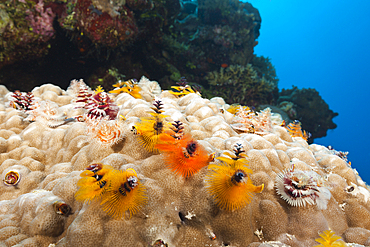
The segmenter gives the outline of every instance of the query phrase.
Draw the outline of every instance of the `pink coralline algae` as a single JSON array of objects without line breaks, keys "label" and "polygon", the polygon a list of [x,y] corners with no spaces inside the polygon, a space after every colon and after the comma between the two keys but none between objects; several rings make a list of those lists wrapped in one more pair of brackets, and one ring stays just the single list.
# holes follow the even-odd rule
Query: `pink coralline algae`
[{"label": "pink coralline algae", "polygon": [[[78,0],[72,14],[75,21],[71,26],[75,30],[80,30],[80,35],[88,37],[93,43],[100,44],[110,48],[114,48],[122,44],[128,43],[135,37],[138,32],[138,29],[132,11],[125,6],[118,7],[118,11],[111,11],[112,13],[105,12],[105,10],[101,10],[95,6],[93,2],[89,0]],[[69,24],[66,16],[66,20],[62,20],[62,26],[67,27]]]},{"label": "pink coralline algae", "polygon": [[[48,41],[54,34],[55,32],[53,26],[53,21],[55,17],[55,13],[52,12],[51,8],[45,8],[44,5],[43,0],[39,0],[39,2],[35,5],[33,10],[28,9],[26,12],[27,15],[26,18],[30,26],[30,30],[34,33],[40,36],[39,37],[38,39],[44,42]],[[25,3],[25,0],[21,0],[19,1]]]},{"label": "pink coralline algae", "polygon": [[0,40],[2,47],[0,54],[0,67],[19,61],[26,61],[35,59],[46,55],[51,47],[49,43],[51,39],[55,36],[55,31],[53,27],[53,22],[56,16],[51,7],[45,6],[43,0],[36,1],[24,0],[20,0],[18,1],[12,1],[5,6],[4,3],[0,8],[2,24],[0,24],[1,33]]}]

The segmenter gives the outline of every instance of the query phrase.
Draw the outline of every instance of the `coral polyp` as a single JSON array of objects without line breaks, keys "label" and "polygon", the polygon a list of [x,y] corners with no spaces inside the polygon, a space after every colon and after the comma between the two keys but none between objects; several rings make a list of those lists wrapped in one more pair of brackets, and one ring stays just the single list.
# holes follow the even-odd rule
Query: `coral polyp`
[{"label": "coral polyp", "polygon": [[[30,109],[16,109],[9,103],[12,93],[0,84],[0,167],[2,183],[0,191],[0,244],[23,246],[117,246],[249,246],[260,247],[268,245],[314,246],[319,234],[331,227],[346,241],[366,245],[370,219],[369,204],[370,193],[366,183],[346,161],[346,153],[337,152],[318,144],[309,145],[301,138],[292,138],[282,124],[281,116],[274,116],[268,109],[260,113],[239,105],[236,113],[227,112],[231,107],[220,97],[205,99],[193,93],[178,98],[149,81],[139,84],[143,98],[137,99],[125,93],[120,95],[106,94],[119,109],[113,120],[104,109],[108,106],[103,99],[106,93],[94,84],[95,91],[88,88],[81,80],[72,82],[67,91],[51,84],[43,85],[32,90],[35,102]],[[85,109],[95,96],[102,111]],[[255,133],[246,133],[233,129],[231,123],[253,129]],[[63,125],[51,128],[44,123],[58,123],[60,119]],[[113,81],[101,82],[105,86]],[[132,126],[137,133],[130,132]],[[358,240],[357,236],[366,236]]]},{"label": "coral polyp", "polygon": [[347,245],[342,239],[341,241],[341,237],[334,235],[336,233],[331,230],[325,230],[320,235],[321,238],[319,238],[315,239],[315,241],[320,243],[320,245],[313,246],[316,247],[346,247]]},{"label": "coral polyp", "polygon": [[118,219],[125,216],[125,212],[128,211],[130,218],[139,211],[142,206],[146,203],[147,199],[145,192],[146,190],[142,183],[140,182],[134,169],[128,169],[125,171],[114,171],[114,177],[111,179],[109,187],[101,202],[103,209],[106,213],[114,218]]},{"label": "coral polyp", "polygon": [[214,199],[217,206],[223,209],[232,211],[240,209],[244,207],[252,201],[254,193],[261,193],[264,187],[264,184],[257,186],[253,185],[249,174],[252,174],[252,170],[247,167],[248,164],[245,158],[247,156],[243,152],[242,145],[237,144],[234,150],[235,155],[224,152],[228,157],[223,156],[216,159],[222,162],[209,165],[209,172],[205,178],[207,191],[208,191]]},{"label": "coral polyp", "polygon": [[4,184],[9,186],[13,186],[17,185],[20,181],[21,180],[21,176],[19,172],[15,170],[9,170],[5,175],[5,176],[3,180]]},{"label": "coral polyp", "polygon": [[276,179],[275,185],[277,193],[291,206],[305,207],[307,204],[312,205],[316,204],[318,209],[327,209],[327,203],[331,196],[331,194],[328,188],[324,186],[324,182],[322,177],[313,171],[308,171],[294,170],[294,164],[292,168],[284,172],[277,174]]}]

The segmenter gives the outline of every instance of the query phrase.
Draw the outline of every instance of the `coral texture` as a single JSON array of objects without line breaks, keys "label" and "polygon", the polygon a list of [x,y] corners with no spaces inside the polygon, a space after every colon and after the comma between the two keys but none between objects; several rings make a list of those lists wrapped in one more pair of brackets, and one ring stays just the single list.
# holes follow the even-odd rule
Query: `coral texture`
[{"label": "coral texture", "polygon": [[[271,114],[252,120],[268,122],[269,127],[254,133],[243,132],[237,133],[231,125],[236,122],[235,116],[227,111],[228,106],[221,97],[206,99],[195,93],[190,93],[178,98],[167,91],[160,91],[157,84],[145,79],[139,85],[142,98],[136,98],[125,92],[118,94],[106,93],[117,108],[117,114],[100,118],[97,126],[92,126],[88,114],[93,109],[80,107],[100,93],[92,91],[80,81],[73,81],[69,90],[64,90],[48,83],[32,90],[34,104],[31,109],[14,107],[14,98],[23,99],[18,95],[8,91],[4,86],[0,86],[0,203],[0,246],[90,246],[215,246],[315,246],[320,233],[330,229],[345,241],[360,244],[370,244],[370,193],[366,185],[347,161],[322,145],[310,144],[300,137],[292,137],[285,128],[271,120]],[[178,145],[185,159],[194,158],[198,148],[203,151],[202,157],[208,159],[190,176],[182,176],[176,172],[178,168],[169,164],[168,154],[155,152],[145,148],[145,143],[140,138],[140,134],[149,131],[161,122],[172,123],[172,137],[164,140],[176,142],[184,134],[194,138],[184,146]],[[49,119],[39,116],[29,117],[49,105]],[[305,203],[282,199],[282,195],[305,199]],[[151,120],[152,125],[140,126],[143,119]],[[53,117],[57,118],[59,125],[52,125]]]}]

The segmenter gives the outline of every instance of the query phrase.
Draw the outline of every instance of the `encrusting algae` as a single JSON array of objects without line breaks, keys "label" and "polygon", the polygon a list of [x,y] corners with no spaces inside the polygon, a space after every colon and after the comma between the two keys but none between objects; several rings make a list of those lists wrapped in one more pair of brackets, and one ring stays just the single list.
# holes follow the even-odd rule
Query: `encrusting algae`
[{"label": "encrusting algae", "polygon": [[[283,119],[267,108],[257,113],[244,106],[232,109],[221,97],[205,99],[196,93],[173,95],[169,90],[162,91],[158,83],[143,78],[136,85],[140,90],[140,99],[129,93],[113,93],[91,90],[82,80],[73,80],[67,91],[48,83],[36,88],[29,93],[9,91],[0,85],[0,176],[3,181],[0,185],[0,246],[47,246],[51,244],[59,247],[90,246],[177,246],[227,246],[258,247],[275,245],[297,247],[318,245],[315,241],[324,230],[331,229],[346,242],[366,246],[370,246],[370,193],[365,183],[350,165],[345,152],[338,152],[317,144],[310,144],[301,137],[292,137],[287,129],[281,125]],[[339,238],[329,234],[322,235],[322,246],[334,246],[339,243]]]}]

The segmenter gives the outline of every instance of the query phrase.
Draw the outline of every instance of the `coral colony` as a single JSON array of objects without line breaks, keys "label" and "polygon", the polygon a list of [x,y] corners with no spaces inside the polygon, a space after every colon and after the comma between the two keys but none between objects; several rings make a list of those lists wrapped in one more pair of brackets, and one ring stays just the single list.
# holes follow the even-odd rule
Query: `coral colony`
[{"label": "coral colony", "polygon": [[367,186],[349,164],[346,154],[320,145],[307,143],[308,134],[303,131],[299,122],[295,121],[286,126],[280,115],[271,112],[270,108],[259,111],[244,105],[229,105],[220,97],[205,99],[183,79],[169,91],[162,91],[158,83],[143,77],[140,81],[132,80],[117,82],[111,92],[105,92],[101,86],[93,90],[81,80],[73,80],[66,91],[51,84],[45,84],[29,92],[10,92],[4,87],[0,86],[0,172],[2,179],[0,194],[0,246],[109,246],[181,246],[344,246],[350,242],[360,245],[370,245],[370,193]]}]

